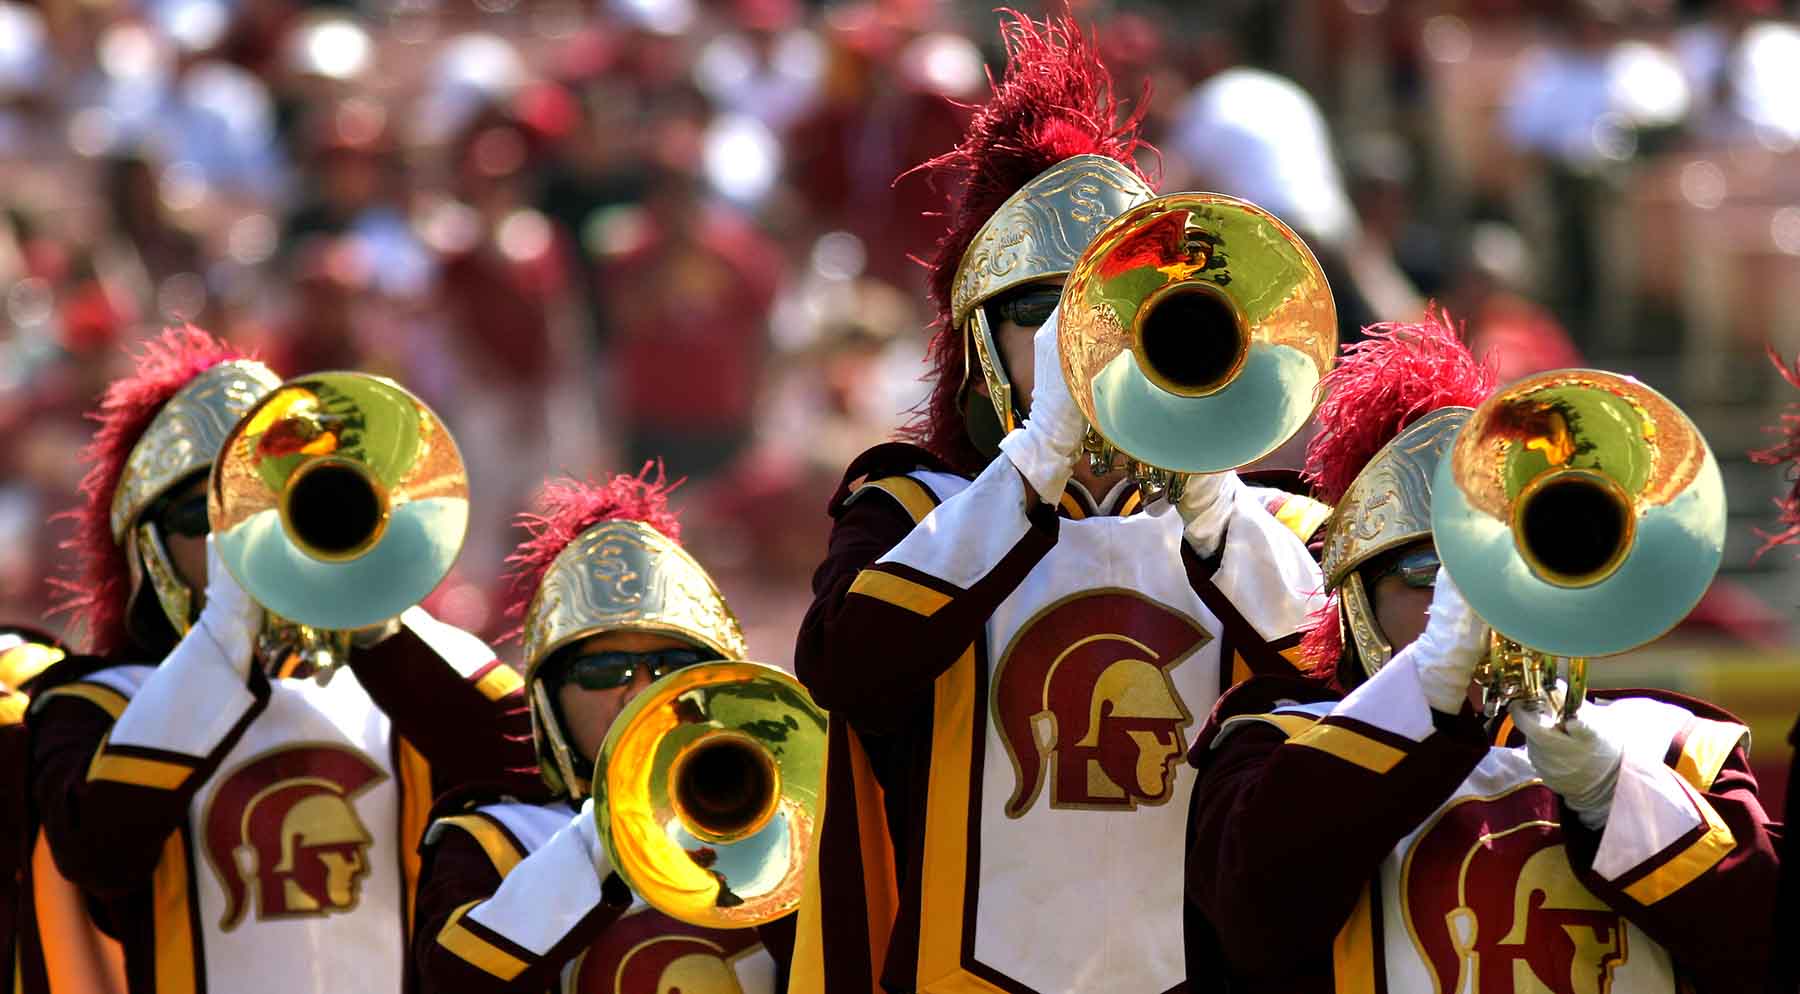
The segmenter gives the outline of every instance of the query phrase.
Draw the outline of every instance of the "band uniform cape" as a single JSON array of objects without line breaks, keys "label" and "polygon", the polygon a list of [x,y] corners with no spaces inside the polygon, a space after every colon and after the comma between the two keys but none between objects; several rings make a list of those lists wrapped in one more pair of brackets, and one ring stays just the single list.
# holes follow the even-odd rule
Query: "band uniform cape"
[{"label": "band uniform cape", "polygon": [[526,680],[544,775],[560,797],[537,805],[475,789],[445,798],[426,838],[410,988],[428,994],[559,991],[574,994],[777,994],[782,988],[776,962],[756,929],[715,930],[683,923],[649,907],[636,897],[576,821],[593,817],[580,806],[591,787],[570,762],[569,747],[539,669],[556,650],[603,631],[640,631],[676,636],[732,660],[746,655],[740,626],[711,579],[679,543],[679,524],[666,505],[666,486],[622,474],[601,485],[556,480],[541,494],[539,513],[523,518],[533,535],[509,561],[515,566],[513,617],[522,615]]},{"label": "band uniform cape", "polygon": [[[131,378],[115,383],[102,407],[75,550],[84,576],[75,604],[100,654],[68,657],[41,678],[30,712],[33,799],[56,866],[102,911],[102,925],[123,945],[131,990],[167,994],[213,991],[399,990],[418,867],[416,852],[433,796],[458,784],[495,781],[525,784],[514,771],[532,766],[521,680],[479,640],[414,608],[402,615],[396,634],[358,651],[326,683],[251,669],[247,680],[214,660],[178,653],[163,666],[125,623],[133,596],[149,584],[127,579],[143,549],[119,542],[136,531],[155,498],[210,465],[225,432],[277,379],[261,364],[237,357],[191,328],[154,342]],[[170,614],[169,624],[185,628],[186,616]]]},{"label": "band uniform cape", "polygon": [[1430,538],[1430,480],[1437,461],[1494,381],[1435,313],[1422,325],[1375,327],[1330,374],[1319,434],[1309,451],[1308,476],[1338,506],[1326,530],[1324,567],[1335,601],[1316,618],[1306,646],[1330,648],[1337,664],[1371,676],[1346,697],[1319,680],[1256,676],[1221,699],[1190,755],[1201,776],[1193,798],[1187,870],[1189,972],[1194,982],[1248,992],[1553,992],[1559,994],[1744,990],[1759,982],[1768,947],[1779,828],[1763,813],[1747,763],[1748,731],[1737,719],[1704,703],[1650,690],[1595,693],[1583,708],[1584,719],[1619,734],[1625,754],[1609,818],[1601,831],[1590,830],[1539,780],[1509,719],[1486,726],[1466,703],[1456,716],[1431,710],[1409,652],[1390,653],[1354,571],[1379,553]]}]

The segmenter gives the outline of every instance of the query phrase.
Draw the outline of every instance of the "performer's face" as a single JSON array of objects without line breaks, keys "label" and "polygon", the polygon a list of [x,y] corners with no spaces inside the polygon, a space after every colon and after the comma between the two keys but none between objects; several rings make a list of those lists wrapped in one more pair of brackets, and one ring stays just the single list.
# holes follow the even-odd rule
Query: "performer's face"
[{"label": "performer's face", "polygon": [[1428,539],[1405,547],[1382,559],[1375,570],[1376,576],[1369,592],[1380,628],[1396,653],[1423,634],[1432,597],[1435,573],[1430,564],[1435,563],[1434,547]]},{"label": "performer's face", "polygon": [[[995,308],[990,311],[996,322],[991,327],[996,342],[1002,353],[1008,375],[1013,385],[1013,397],[1019,408],[1028,414],[1031,395],[1035,383],[1034,354],[1034,337],[1042,323],[1020,323],[1003,315],[1007,308]],[[1063,286],[1064,278],[1059,276],[1027,284],[1006,293],[1001,297],[1009,298],[1021,295],[1036,295],[1031,292]],[[986,393],[985,381],[977,380],[977,388]]]},{"label": "performer's face", "polygon": [[207,578],[205,541],[206,531],[202,530],[196,535],[187,533],[194,530],[197,523],[192,520],[196,501],[203,514],[207,482],[204,474],[173,490],[159,504],[164,509],[158,529],[179,579],[193,592],[196,609],[201,606]]},{"label": "performer's face", "polygon": [[[648,665],[639,665],[625,684],[616,688],[599,690],[588,689],[573,680],[565,680],[559,688],[557,702],[568,734],[579,755],[590,758],[597,755],[613,722],[629,702],[654,681]],[[671,636],[642,632],[623,631],[596,634],[575,644],[574,655],[607,652],[647,653],[668,649],[690,648],[689,643]]]}]

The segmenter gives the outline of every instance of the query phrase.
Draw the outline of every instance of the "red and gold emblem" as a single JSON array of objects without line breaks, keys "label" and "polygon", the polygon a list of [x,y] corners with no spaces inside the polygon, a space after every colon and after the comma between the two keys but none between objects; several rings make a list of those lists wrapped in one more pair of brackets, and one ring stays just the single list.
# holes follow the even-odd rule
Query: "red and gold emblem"
[{"label": "red and gold emblem", "polygon": [[1183,730],[1193,722],[1168,674],[1171,669],[1211,639],[1194,619],[1126,590],[1083,592],[1047,608],[1021,628],[999,662],[992,697],[994,717],[1017,775],[1016,787],[1005,808],[1008,817],[1021,818],[1035,803],[1048,772],[1052,808],[1129,809],[1166,802],[1173,788],[1173,771],[1187,751]]},{"label": "red and gold emblem", "polygon": [[579,994],[743,994],[733,962],[757,946],[759,937],[753,929],[715,930],[683,923],[650,909],[626,916],[608,928],[584,956],[576,971],[575,991]]},{"label": "red and gold emblem", "polygon": [[1446,810],[1419,838],[1408,855],[1401,880],[1405,919],[1416,949],[1429,965],[1439,994],[1471,990],[1520,994],[1608,994],[1614,973],[1628,957],[1624,919],[1580,883],[1568,861],[1554,795],[1538,782],[1493,798],[1466,798]]},{"label": "red and gold emblem", "polygon": [[349,910],[356,906],[361,878],[369,872],[367,850],[374,841],[350,803],[357,795],[387,777],[368,757],[350,748],[319,743],[303,743],[267,752],[241,765],[223,779],[207,808],[204,827],[204,848],[225,893],[226,909],[219,926],[227,932],[241,924],[254,897],[256,919],[320,916]]}]

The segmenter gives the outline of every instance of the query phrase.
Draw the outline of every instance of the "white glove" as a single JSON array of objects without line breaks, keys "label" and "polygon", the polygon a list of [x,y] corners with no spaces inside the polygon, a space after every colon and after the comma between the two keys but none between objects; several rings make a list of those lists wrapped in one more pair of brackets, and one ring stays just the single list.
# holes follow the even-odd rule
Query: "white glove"
[{"label": "white glove", "polygon": [[1445,570],[1440,569],[1437,575],[1426,629],[1407,650],[1413,654],[1421,687],[1431,708],[1446,714],[1458,714],[1465,700],[1475,668],[1489,646],[1488,628],[1469,607]]},{"label": "white glove", "polygon": [[206,537],[207,561],[207,581],[204,593],[204,604],[198,619],[188,638],[201,637],[210,641],[224,661],[242,677],[247,677],[253,659],[255,642],[263,623],[264,609],[240,587],[220,558],[213,535]]},{"label": "white glove", "polygon": [[1011,432],[1001,441],[1001,450],[1025,478],[1043,502],[1054,505],[1059,501],[1076,464],[1086,427],[1085,421],[1068,390],[1062,371],[1058,347],[1058,312],[1054,311],[1034,335],[1033,384],[1030,408],[1024,427]]},{"label": "white glove", "polygon": [[1508,707],[1515,725],[1527,739],[1527,755],[1544,784],[1561,797],[1589,829],[1599,831],[1607,821],[1622,762],[1623,750],[1616,737],[1606,729],[1604,722],[1585,720],[1584,716],[1594,717],[1595,708],[1585,707],[1564,721],[1557,710],[1540,701],[1515,701]]},{"label": "white glove", "polygon": [[1246,488],[1236,473],[1228,472],[1188,477],[1176,508],[1185,524],[1185,535],[1190,545],[1203,559],[1216,553],[1223,539],[1238,496]]},{"label": "white glove", "polygon": [[585,799],[571,823],[576,836],[585,850],[602,879],[613,870],[598,836],[597,825],[594,816],[594,799],[590,796]]}]

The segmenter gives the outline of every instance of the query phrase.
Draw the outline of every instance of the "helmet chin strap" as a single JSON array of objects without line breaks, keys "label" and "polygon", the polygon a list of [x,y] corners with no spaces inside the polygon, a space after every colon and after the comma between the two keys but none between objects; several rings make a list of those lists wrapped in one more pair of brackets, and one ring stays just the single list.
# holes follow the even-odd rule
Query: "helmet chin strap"
[{"label": "helmet chin strap", "polygon": [[141,520],[129,534],[127,553],[130,562],[133,600],[140,593],[143,582],[147,579],[177,637],[185,636],[193,624],[194,614],[193,591],[180,577],[159,531],[153,522]]}]

